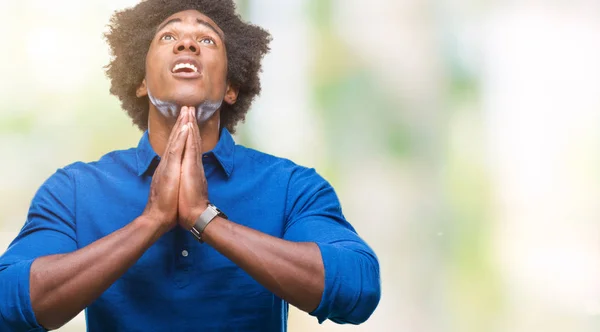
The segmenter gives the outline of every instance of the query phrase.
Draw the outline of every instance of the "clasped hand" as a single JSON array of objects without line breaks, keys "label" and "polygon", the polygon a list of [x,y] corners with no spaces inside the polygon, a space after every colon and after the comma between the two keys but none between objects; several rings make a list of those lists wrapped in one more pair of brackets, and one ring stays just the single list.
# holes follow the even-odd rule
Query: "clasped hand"
[{"label": "clasped hand", "polygon": [[207,183],[202,162],[202,144],[199,128],[196,124],[195,109],[191,107],[182,107],[180,114],[172,130],[161,160],[153,176],[147,205],[143,215],[158,223],[167,231],[178,224],[188,230],[193,226],[196,219],[208,206],[208,198]]}]

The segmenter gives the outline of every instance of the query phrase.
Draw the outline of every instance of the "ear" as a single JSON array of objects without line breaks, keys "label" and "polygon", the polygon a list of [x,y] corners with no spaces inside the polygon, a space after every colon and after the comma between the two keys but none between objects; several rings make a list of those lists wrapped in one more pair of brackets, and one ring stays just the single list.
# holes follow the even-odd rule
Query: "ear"
[{"label": "ear", "polygon": [[138,87],[136,91],[136,95],[138,98],[143,96],[147,96],[148,94],[146,84],[146,82],[145,77],[142,82],[139,87]]},{"label": "ear", "polygon": [[228,82],[227,85],[224,100],[227,104],[232,105],[237,101],[239,90],[238,88],[233,86]]}]

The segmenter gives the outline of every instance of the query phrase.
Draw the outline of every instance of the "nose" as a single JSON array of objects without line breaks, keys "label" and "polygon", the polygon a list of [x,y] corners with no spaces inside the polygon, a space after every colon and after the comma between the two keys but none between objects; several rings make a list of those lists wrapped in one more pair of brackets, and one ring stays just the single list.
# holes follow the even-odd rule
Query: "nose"
[{"label": "nose", "polygon": [[199,54],[200,48],[199,46],[194,39],[187,37],[180,39],[174,46],[174,53],[179,54],[177,53],[187,52],[185,51],[190,52],[194,54]]}]

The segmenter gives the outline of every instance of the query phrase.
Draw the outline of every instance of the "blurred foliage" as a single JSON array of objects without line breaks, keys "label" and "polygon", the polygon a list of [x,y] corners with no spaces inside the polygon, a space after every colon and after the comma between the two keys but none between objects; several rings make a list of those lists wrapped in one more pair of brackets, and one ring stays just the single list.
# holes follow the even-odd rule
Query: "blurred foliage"
[{"label": "blurred foliage", "polygon": [[[567,25],[575,38],[563,38],[560,28],[548,35],[543,34],[577,10],[556,10],[539,30],[534,29],[546,12],[528,3],[501,10],[490,2],[429,2],[311,0],[302,2],[301,10],[293,13],[296,26],[287,25],[291,19],[276,11],[277,3],[255,0],[237,0],[239,12],[246,20],[265,17],[282,39],[295,32],[308,33],[308,44],[292,45],[300,57],[310,53],[306,81],[290,82],[275,73],[277,83],[306,87],[309,106],[301,111],[309,115],[304,123],[272,123],[280,131],[267,132],[254,121],[239,126],[236,142],[262,151],[261,142],[273,140],[272,133],[297,130],[318,136],[314,152],[307,148],[305,154],[316,154],[313,165],[335,186],[347,217],[378,254],[382,267],[383,299],[370,321],[358,327],[317,324],[313,318],[292,309],[290,331],[488,331],[571,331],[584,324],[590,332],[598,327],[597,316],[576,315],[553,303],[544,303],[554,315],[536,315],[534,295],[514,295],[523,288],[539,286],[513,277],[521,270],[500,265],[499,253],[512,252],[511,239],[498,232],[505,222],[520,230],[514,220],[501,220],[499,209],[516,212],[552,209],[554,204],[510,206],[498,198],[499,181],[514,180],[518,173],[492,174],[491,169],[519,163],[541,171],[560,163],[556,176],[577,187],[580,199],[561,205],[567,215],[595,216],[595,182],[587,178],[598,162],[596,118],[582,112],[597,109],[581,102],[575,86],[597,96],[597,86],[562,78],[560,65],[540,70],[541,79],[526,81],[527,94],[498,85],[519,86],[519,74],[553,56],[567,58],[573,48],[579,56],[600,54],[583,35],[597,36],[595,25]],[[0,245],[6,245],[22,224],[31,198],[43,180],[58,168],[77,160],[93,161],[109,151],[136,146],[141,133],[120,108],[119,101],[108,93],[109,85],[102,67],[108,63],[108,48],[99,40],[113,10],[134,4],[135,0],[48,3],[40,0],[0,1],[0,28],[4,28],[7,51],[0,54],[0,98],[5,105],[0,109],[0,153],[7,162],[0,164]],[[499,118],[512,120],[500,125],[524,123],[522,136],[494,138],[517,152],[529,133],[552,133],[547,150],[532,149],[522,155],[532,158],[561,148],[559,137],[568,136],[561,122],[573,121],[577,133],[591,131],[585,136],[572,135],[568,158],[544,159],[537,164],[522,164],[510,153],[502,165],[490,165],[490,132],[492,111]],[[482,50],[492,38],[496,43],[487,52],[502,59],[514,56],[519,67],[499,83],[492,73],[508,69],[484,58]],[[555,97],[544,83],[554,80],[560,82],[570,114],[552,108]],[[504,93],[501,98],[516,100],[532,108],[494,109],[494,93]],[[379,32],[350,42],[342,30],[357,27]],[[263,88],[261,98],[275,100],[267,105],[284,105],[291,102]],[[531,317],[551,318],[553,323],[542,329],[531,328]],[[397,55],[382,71],[374,54]],[[523,96],[541,88],[547,101],[530,100]],[[592,60],[583,67],[581,77],[595,79]],[[529,219],[519,233],[536,232],[535,220]],[[266,60],[276,72],[284,62],[268,55]],[[529,56],[521,50],[530,46],[541,50],[543,56]],[[552,181],[533,181],[520,188],[537,188]],[[571,68],[584,61],[571,61],[563,76],[576,71]],[[575,47],[550,47],[575,40]],[[570,211],[590,200],[587,210]],[[541,38],[519,39],[528,32]],[[62,331],[78,331],[76,323]],[[371,53],[361,51],[361,47],[377,48]],[[583,225],[598,224],[585,218]],[[500,22],[494,15],[510,17]],[[252,109],[247,117],[252,120],[256,113]]]}]

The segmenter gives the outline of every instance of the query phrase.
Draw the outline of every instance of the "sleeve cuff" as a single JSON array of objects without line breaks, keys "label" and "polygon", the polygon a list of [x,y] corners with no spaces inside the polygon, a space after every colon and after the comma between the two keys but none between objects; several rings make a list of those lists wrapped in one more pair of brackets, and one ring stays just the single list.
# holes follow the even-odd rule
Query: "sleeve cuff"
[{"label": "sleeve cuff", "polygon": [[25,260],[12,264],[0,272],[0,291],[2,303],[0,305],[0,312],[3,322],[0,323],[0,327],[7,326],[10,330],[19,331],[28,331],[32,332],[45,331],[38,323],[32,308],[30,296],[30,272],[31,266],[34,260]]},{"label": "sleeve cuff", "polygon": [[315,316],[320,324],[327,319],[339,324],[360,324],[366,321],[374,311],[379,302],[381,294],[380,288],[379,269],[376,257],[372,253],[354,250],[335,244],[327,244],[317,243],[321,252],[324,267],[325,277],[324,288],[320,304],[310,315]]},{"label": "sleeve cuff", "polygon": [[317,243],[320,250],[324,267],[324,276],[325,274],[324,289],[319,306],[309,314],[316,317],[319,323],[323,323],[327,319],[328,319],[333,308],[334,297],[337,291],[334,288],[340,283],[336,283],[336,279],[338,267],[336,263],[337,259],[337,250],[330,244]]}]

